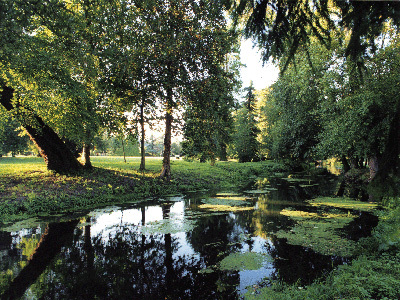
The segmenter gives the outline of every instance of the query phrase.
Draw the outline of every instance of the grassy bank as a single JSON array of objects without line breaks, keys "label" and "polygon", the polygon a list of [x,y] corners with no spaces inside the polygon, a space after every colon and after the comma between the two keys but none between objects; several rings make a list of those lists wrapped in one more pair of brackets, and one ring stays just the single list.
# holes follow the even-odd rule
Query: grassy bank
[{"label": "grassy bank", "polygon": [[257,176],[283,170],[279,164],[272,162],[248,163],[240,164],[234,161],[220,162],[213,166],[203,163],[182,161],[184,160],[171,160],[172,178],[170,182],[159,180],[158,175],[161,169],[162,160],[158,158],[148,158],[146,162],[146,172],[138,172],[140,158],[127,158],[127,163],[124,162],[122,157],[93,157],[92,162],[94,166],[93,170],[85,171],[69,176],[57,174],[47,171],[43,159],[28,157],[20,158],[2,157],[0,161],[0,215],[2,222],[8,222],[20,218],[44,214],[69,212],[89,209],[116,203],[131,202],[147,198],[211,188],[220,190],[243,186],[248,183]]}]

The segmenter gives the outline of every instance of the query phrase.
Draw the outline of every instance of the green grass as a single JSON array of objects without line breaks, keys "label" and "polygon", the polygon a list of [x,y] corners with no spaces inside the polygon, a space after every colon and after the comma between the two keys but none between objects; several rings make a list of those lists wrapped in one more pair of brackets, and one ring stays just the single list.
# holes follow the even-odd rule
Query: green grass
[{"label": "green grass", "polygon": [[196,190],[209,189],[228,189],[245,185],[258,176],[283,170],[279,164],[272,162],[249,163],[241,164],[233,161],[225,162],[219,162],[214,166],[204,163],[172,159],[171,163],[172,177],[169,182],[162,181],[158,176],[162,166],[162,160],[158,158],[146,158],[146,171],[139,173],[140,158],[130,156],[125,163],[122,157],[92,157],[93,170],[85,170],[70,176],[57,174],[47,171],[45,164],[41,158],[20,158],[2,157],[0,161],[0,216],[3,223],[22,218],[47,214],[82,211],[117,203],[130,202],[147,198]]}]

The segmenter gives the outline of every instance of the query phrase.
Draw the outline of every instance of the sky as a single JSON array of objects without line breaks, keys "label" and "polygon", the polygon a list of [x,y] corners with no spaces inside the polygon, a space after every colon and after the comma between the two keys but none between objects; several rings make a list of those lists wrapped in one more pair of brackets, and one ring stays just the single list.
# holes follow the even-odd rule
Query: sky
[{"label": "sky", "polygon": [[260,90],[270,86],[270,85],[276,81],[278,77],[279,69],[271,63],[266,64],[263,66],[261,59],[261,55],[258,47],[253,49],[253,42],[249,39],[241,41],[241,52],[240,54],[241,62],[247,66],[241,68],[241,75],[243,83],[243,87],[246,87],[250,85],[251,79],[256,90]]}]

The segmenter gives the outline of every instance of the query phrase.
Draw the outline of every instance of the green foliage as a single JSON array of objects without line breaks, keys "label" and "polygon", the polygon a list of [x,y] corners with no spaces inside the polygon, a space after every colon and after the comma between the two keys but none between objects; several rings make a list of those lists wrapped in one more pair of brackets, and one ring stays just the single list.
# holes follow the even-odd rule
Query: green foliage
[{"label": "green foliage", "polygon": [[326,155],[349,155],[361,157],[382,156],[387,150],[389,140],[395,138],[390,135],[390,130],[398,110],[399,101],[397,96],[399,92],[398,87],[395,82],[398,75],[400,57],[398,55],[399,44],[398,39],[394,39],[388,47],[382,49],[371,59],[366,62],[366,69],[363,82],[356,91],[352,91],[350,83],[344,80],[349,74],[349,66],[344,64],[328,71],[322,80],[327,100],[323,107],[324,129],[321,134],[321,142],[318,150]]},{"label": "green foliage", "polygon": [[28,142],[29,138],[25,135],[21,128],[20,124],[16,120],[11,117],[7,117],[0,121],[0,154],[6,154],[10,152],[14,155],[26,151],[28,148]]},{"label": "green foliage", "polygon": [[399,25],[400,4],[394,1],[375,3],[371,1],[344,1],[338,0],[321,2],[316,0],[310,1],[291,1],[263,0],[255,2],[247,0],[232,2],[232,13],[234,20],[239,21],[240,17],[244,17],[245,27],[244,32],[247,37],[253,37],[263,51],[263,58],[266,63],[270,58],[283,60],[283,71],[293,59],[296,52],[305,50],[316,40],[328,48],[332,45],[332,34],[341,33],[347,30],[349,38],[345,47],[344,55],[349,58],[360,71],[363,65],[363,60],[377,49],[377,43],[381,34],[385,32],[386,22],[393,22],[395,26]]},{"label": "green foliage", "polygon": [[257,125],[255,106],[256,97],[255,97],[253,83],[251,82],[249,87],[245,88],[245,91],[247,91],[243,105],[236,113],[235,118],[235,130],[233,143],[234,145],[234,150],[240,162],[247,162],[256,161],[260,160],[259,153],[260,144],[257,139],[257,136],[259,132]]},{"label": "green foliage", "polygon": [[[260,108],[261,118],[267,125],[262,131],[262,142],[265,146],[269,157],[277,159],[285,159],[289,160],[291,164],[298,165],[302,162],[311,160],[315,158],[315,153],[314,148],[318,141],[318,135],[321,129],[319,108],[323,95],[319,86],[319,77],[325,72],[326,66],[329,62],[329,53],[315,42],[308,50],[308,54],[304,53],[297,54],[295,58],[296,64],[289,66],[284,75],[281,75],[277,82],[267,91],[263,95]],[[308,62],[307,55],[312,57],[312,65]]]},{"label": "green foliage", "polygon": [[[62,135],[76,142],[85,141],[97,128],[98,122],[94,108],[97,95],[96,86],[96,60],[93,55],[93,49],[88,35],[93,34],[87,26],[89,21],[85,19],[84,10],[91,8],[72,3],[68,4],[62,1],[56,1],[51,6],[43,2],[37,3],[30,1],[3,1],[2,5],[9,6],[7,12],[8,16],[2,20],[2,27],[9,28],[16,33],[12,40],[2,34],[10,35],[9,31],[2,31],[1,39],[4,44],[0,56],[0,81],[2,87],[8,86],[14,89],[14,100],[17,108],[12,112],[23,125],[38,126],[34,121],[33,116],[38,116]],[[15,13],[19,17],[12,17]]]},{"label": "green foliage", "polygon": [[233,129],[233,119],[231,115],[231,111],[235,103],[233,96],[233,91],[238,82],[234,77],[234,70],[227,72],[223,70],[222,66],[214,69],[212,75],[208,79],[196,83],[194,88],[190,94],[189,106],[186,108],[185,117],[183,149],[183,155],[190,157],[198,157],[202,161],[209,159],[214,163],[218,156],[221,160],[226,160],[227,156],[226,151],[227,145],[231,140],[231,136]]}]

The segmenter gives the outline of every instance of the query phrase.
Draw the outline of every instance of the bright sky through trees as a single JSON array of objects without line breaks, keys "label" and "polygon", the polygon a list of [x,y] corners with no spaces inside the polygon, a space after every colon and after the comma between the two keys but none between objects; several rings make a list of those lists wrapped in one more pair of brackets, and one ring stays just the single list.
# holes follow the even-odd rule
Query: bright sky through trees
[{"label": "bright sky through trees", "polygon": [[257,47],[253,49],[253,43],[251,39],[242,40],[241,45],[241,52],[240,54],[241,62],[247,66],[241,68],[241,77],[243,82],[243,86],[249,86],[251,79],[256,90],[260,90],[270,86],[272,84],[278,79],[279,70],[278,67],[271,63],[265,64],[263,67],[260,54]]}]

